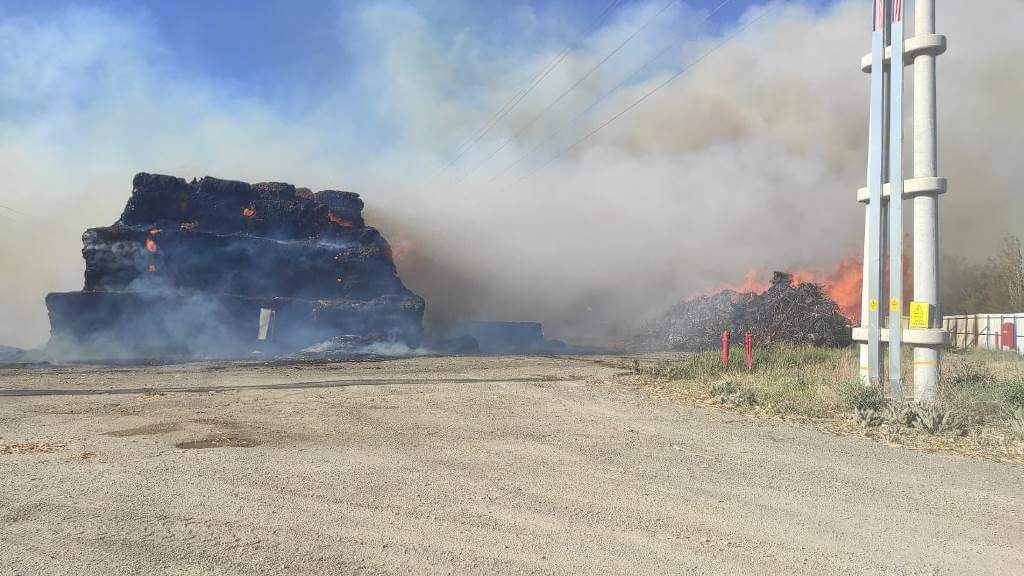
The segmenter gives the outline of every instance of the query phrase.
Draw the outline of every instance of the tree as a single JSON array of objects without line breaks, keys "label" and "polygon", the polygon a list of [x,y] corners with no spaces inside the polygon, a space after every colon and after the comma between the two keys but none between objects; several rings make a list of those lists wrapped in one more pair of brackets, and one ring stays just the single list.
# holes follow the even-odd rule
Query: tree
[{"label": "tree", "polygon": [[996,254],[990,261],[993,267],[995,283],[1001,293],[1002,299],[1008,307],[1007,311],[1012,312],[1024,311],[1024,256],[1021,241],[1017,236],[1007,235],[1003,239],[999,249]]},{"label": "tree", "polygon": [[1020,239],[1012,235],[1006,235],[997,250],[984,264],[972,263],[962,256],[944,256],[940,270],[940,295],[945,315],[1024,312],[1024,248]]}]

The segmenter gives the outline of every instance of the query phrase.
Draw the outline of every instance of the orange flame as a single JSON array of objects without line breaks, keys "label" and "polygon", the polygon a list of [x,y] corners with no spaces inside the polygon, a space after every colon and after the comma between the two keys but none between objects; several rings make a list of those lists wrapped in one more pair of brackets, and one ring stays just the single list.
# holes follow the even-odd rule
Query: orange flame
[{"label": "orange flame", "polygon": [[150,235],[154,235],[158,234],[163,230],[156,228],[152,228],[148,230],[148,232]]},{"label": "orange flame", "polygon": [[861,258],[852,256],[839,261],[831,272],[823,273],[812,270],[802,269],[794,272],[795,283],[811,283],[820,285],[826,295],[835,301],[843,315],[852,320],[858,320],[861,312],[863,269]]},{"label": "orange flame", "polygon": [[[805,284],[816,284],[822,287],[823,292],[837,304],[843,315],[855,322],[860,319],[863,270],[860,258],[853,256],[842,260],[829,272],[803,268],[793,270],[794,285]],[[701,293],[696,296],[715,294],[725,290],[730,290],[740,293],[761,293],[771,287],[771,273],[752,270],[747,272],[740,283],[721,285],[712,290]]]},{"label": "orange flame", "polygon": [[242,211],[242,215],[247,218],[252,218],[255,214],[255,210],[251,207],[245,207]]},{"label": "orange flame", "polygon": [[191,230],[197,226],[197,222],[183,222],[180,226],[180,230],[182,231],[186,231]]},{"label": "orange flame", "polygon": [[[824,293],[836,303],[843,315],[855,323],[859,322],[861,315],[863,280],[863,261],[858,254],[840,260],[831,271],[824,272],[819,269],[797,268],[791,271],[794,278],[794,284],[812,283],[821,286]],[[751,271],[746,273],[743,282],[736,284],[724,284],[711,291],[700,293],[695,296],[706,296],[726,290],[732,290],[742,293],[763,292],[770,287],[771,273],[762,271]],[[911,302],[913,293],[913,271],[912,250],[910,246],[905,246],[903,265],[903,302]]]},{"label": "orange flame", "polygon": [[354,227],[354,221],[338,217],[331,211],[328,212],[328,217],[331,222],[336,225],[345,228],[349,228]]},{"label": "orange flame", "polygon": [[156,254],[157,250],[157,245],[155,241],[151,238],[146,238],[145,245],[148,252]]}]

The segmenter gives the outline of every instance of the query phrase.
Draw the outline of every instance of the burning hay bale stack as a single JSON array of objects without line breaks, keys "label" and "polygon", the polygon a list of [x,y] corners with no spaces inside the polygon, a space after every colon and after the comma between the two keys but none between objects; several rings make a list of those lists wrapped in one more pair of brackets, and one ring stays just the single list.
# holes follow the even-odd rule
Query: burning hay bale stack
[{"label": "burning hay bale stack", "polygon": [[87,230],[83,237],[86,266],[84,291],[47,295],[52,331],[51,348],[88,357],[151,357],[155,356],[228,357],[245,354],[260,346],[274,352],[289,352],[341,335],[418,345],[425,302],[406,288],[398,277],[389,244],[377,230],[366,225],[362,217],[363,202],[357,194],[330,190],[316,193],[284,183],[250,184],[207,177],[190,183],[180,178],[142,173],[135,177],[131,197],[119,221],[112,226]]},{"label": "burning hay bale stack", "polygon": [[851,343],[850,321],[842,313],[838,305],[823,292],[820,286],[810,283],[795,283],[792,275],[776,271],[769,289],[761,293],[741,293],[729,290],[712,295],[696,297],[676,305],[659,318],[647,324],[633,343],[636,348],[644,350],[671,350],[700,351],[713,349],[721,346],[723,332],[729,330],[734,344],[742,343],[745,333],[750,331],[758,345],[768,346],[780,343],[805,344],[835,347],[847,346]]}]

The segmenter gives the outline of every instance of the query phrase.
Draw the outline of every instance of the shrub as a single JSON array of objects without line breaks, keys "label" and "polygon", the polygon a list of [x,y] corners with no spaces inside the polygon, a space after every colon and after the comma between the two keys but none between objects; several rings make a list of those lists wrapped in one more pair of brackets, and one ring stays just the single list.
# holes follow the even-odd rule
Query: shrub
[{"label": "shrub", "polygon": [[842,398],[845,405],[849,408],[856,410],[881,410],[883,405],[884,399],[880,389],[875,386],[865,386],[859,381],[853,381],[845,384],[842,391]]},{"label": "shrub", "polygon": [[889,424],[907,427],[911,427],[915,425],[917,420],[917,411],[914,405],[900,402],[893,402],[886,406],[886,419]]},{"label": "shrub", "polygon": [[919,404],[914,407],[915,413],[914,426],[932,435],[943,433],[963,433],[965,430],[963,423],[956,417],[955,413],[945,410],[942,406],[935,404]]},{"label": "shrub", "polygon": [[855,418],[863,427],[875,427],[879,426],[885,422],[885,418],[883,414],[880,410],[872,408],[855,408],[854,412]]},{"label": "shrub", "polygon": [[759,402],[756,394],[749,390],[742,389],[734,383],[730,381],[725,381],[714,384],[711,388],[711,394],[722,404],[740,407],[749,406],[756,406]]},{"label": "shrub", "polygon": [[712,396],[719,397],[725,395],[732,394],[738,391],[736,385],[731,381],[724,381],[722,382],[717,382],[711,386],[711,392]]},{"label": "shrub", "polygon": [[947,385],[955,387],[977,386],[985,384],[993,379],[993,375],[984,365],[972,358],[965,357],[961,355],[950,355],[944,368],[944,375]]},{"label": "shrub", "polygon": [[877,386],[865,386],[858,380],[845,383],[841,391],[841,400],[846,407],[853,410],[856,421],[865,427],[875,427],[884,423],[885,419],[883,412],[883,395]]},{"label": "shrub", "polygon": [[1024,441],[1024,406],[1019,406],[1008,413],[1007,420],[1007,425],[1010,431],[1017,440]]},{"label": "shrub", "polygon": [[1004,394],[1005,401],[1011,409],[1024,408],[1024,380],[1016,380],[1008,383]]}]

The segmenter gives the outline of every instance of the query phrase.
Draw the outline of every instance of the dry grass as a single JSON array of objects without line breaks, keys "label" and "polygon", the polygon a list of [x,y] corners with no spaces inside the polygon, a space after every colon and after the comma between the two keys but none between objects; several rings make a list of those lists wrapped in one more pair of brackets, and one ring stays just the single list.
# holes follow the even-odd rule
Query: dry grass
[{"label": "dry grass", "polygon": [[[656,386],[676,397],[759,415],[812,422],[835,432],[864,434],[891,443],[923,449],[935,449],[1008,461],[1024,463],[1024,359],[1011,353],[977,352],[944,354],[939,404],[925,407],[895,405],[884,400],[880,392],[860,385],[858,378],[859,356],[856,348],[834,349],[806,347],[785,347],[755,351],[753,369],[747,370],[743,349],[733,350],[728,370],[722,367],[720,351],[647,361],[635,360],[631,366],[640,384]],[[912,392],[912,382],[907,382],[906,389]]]},{"label": "dry grass", "polygon": [[729,369],[723,369],[719,351],[690,355],[677,360],[660,362],[636,367],[639,373],[695,393],[705,392],[712,396],[740,393],[748,396],[748,404],[770,409],[780,413],[814,417],[827,417],[847,408],[846,397],[856,380],[858,361],[856,351],[852,349],[840,349],[784,347],[770,350],[756,350],[754,356],[754,369],[747,371],[742,349],[733,350]]}]

